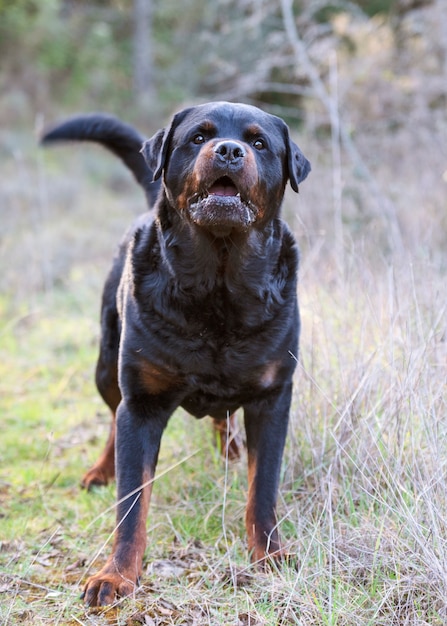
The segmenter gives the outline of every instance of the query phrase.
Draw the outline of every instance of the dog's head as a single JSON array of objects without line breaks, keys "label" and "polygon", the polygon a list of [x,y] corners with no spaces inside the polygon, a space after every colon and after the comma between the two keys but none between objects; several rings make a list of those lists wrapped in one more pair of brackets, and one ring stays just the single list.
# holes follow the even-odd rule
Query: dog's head
[{"label": "dog's head", "polygon": [[298,185],[310,172],[310,164],[290,137],[288,128],[284,121],[253,106],[223,102],[216,102],[185,109],[175,115],[169,128],[160,131],[144,144],[142,151],[148,165],[154,172],[154,181],[162,175],[168,201],[191,222],[200,227],[207,229],[217,236],[224,236],[234,231],[245,231],[255,224],[261,224],[277,215],[288,179],[294,191],[298,191]]}]

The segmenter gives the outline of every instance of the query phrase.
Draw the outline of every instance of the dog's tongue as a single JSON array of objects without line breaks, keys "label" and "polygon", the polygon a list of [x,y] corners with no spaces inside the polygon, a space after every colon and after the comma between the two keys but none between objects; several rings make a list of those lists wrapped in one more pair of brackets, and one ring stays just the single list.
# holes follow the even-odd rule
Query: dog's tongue
[{"label": "dog's tongue", "polygon": [[208,190],[208,195],[223,196],[236,196],[238,192],[233,182],[229,178],[225,177],[217,180]]}]

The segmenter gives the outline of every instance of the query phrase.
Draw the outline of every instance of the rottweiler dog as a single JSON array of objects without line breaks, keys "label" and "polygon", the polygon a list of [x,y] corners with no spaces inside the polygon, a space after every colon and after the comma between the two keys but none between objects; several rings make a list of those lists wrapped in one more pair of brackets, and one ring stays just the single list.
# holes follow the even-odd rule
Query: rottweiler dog
[{"label": "rottweiler dog", "polygon": [[104,454],[82,480],[85,487],[106,483],[117,474],[117,521],[112,553],[102,569],[86,581],[83,596],[87,606],[111,604],[116,596],[131,595],[140,577],[146,544],[146,520],[162,434],[171,414],[180,406],[197,418],[211,415],[229,454],[237,456],[241,446],[231,438],[236,409],[243,408],[248,464],[248,496],[245,521],[251,560],[263,566],[267,558],[281,558],[282,552],[275,513],[280,467],[286,437],[299,335],[297,288],[298,251],[293,235],[279,214],[287,181],[295,192],[310,170],[310,164],[292,140],[286,122],[253,106],[224,102],[215,102],[187,108],[175,114],[170,124],[146,141],[131,127],[112,117],[96,114],[75,117],[49,131],[43,138],[44,143],[70,139],[99,141],[122,159],[143,187],[150,202],[157,196],[154,208],[139,218],[122,241],[105,285],[102,303],[100,352],[96,375],[97,386],[114,417]]}]

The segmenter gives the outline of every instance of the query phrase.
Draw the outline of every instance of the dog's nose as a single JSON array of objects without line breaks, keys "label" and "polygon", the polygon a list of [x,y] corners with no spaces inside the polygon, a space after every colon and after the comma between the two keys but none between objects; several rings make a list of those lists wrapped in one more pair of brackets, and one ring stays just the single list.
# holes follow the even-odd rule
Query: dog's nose
[{"label": "dog's nose", "polygon": [[239,143],[235,141],[226,140],[221,142],[217,143],[214,149],[215,154],[221,159],[230,163],[237,161],[244,158],[246,154],[244,147]]}]

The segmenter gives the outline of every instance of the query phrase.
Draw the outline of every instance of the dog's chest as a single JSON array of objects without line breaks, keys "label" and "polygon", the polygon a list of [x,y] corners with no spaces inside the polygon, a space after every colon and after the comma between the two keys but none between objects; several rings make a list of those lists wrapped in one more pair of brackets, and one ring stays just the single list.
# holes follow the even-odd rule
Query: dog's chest
[{"label": "dog's chest", "polygon": [[[296,257],[292,243],[288,252],[280,257],[279,244],[268,250],[257,250],[253,243],[251,254],[238,254],[233,250],[218,257],[210,254],[188,256],[183,249],[167,256],[155,240],[152,247],[146,246],[134,251],[133,272],[127,293],[129,309],[123,334],[124,352],[146,363],[145,370],[161,372],[163,388],[184,395],[183,405],[196,416],[214,413],[249,402],[252,397],[277,384],[280,377],[293,370],[289,353],[296,353],[298,318],[295,287]],[[159,388],[148,374],[145,379],[149,390]]]},{"label": "dog's chest", "polygon": [[268,331],[271,323],[261,302],[254,302],[246,297],[244,302],[238,302],[236,298],[224,297],[219,293],[214,293],[209,296],[181,308],[171,306],[157,319],[153,319],[152,330],[158,333],[157,326],[170,343],[176,342],[179,365],[185,373],[189,371],[195,374],[200,370],[231,372],[234,365],[238,370],[240,361],[252,362],[256,361],[254,354],[263,334]]},{"label": "dog's chest", "polygon": [[144,327],[137,335],[146,337],[144,342],[139,341],[140,348],[144,344],[143,352],[146,359],[162,367],[166,366],[190,389],[198,388],[214,393],[221,389],[236,391],[259,380],[262,387],[268,379],[265,375],[266,362],[276,359],[279,348],[287,355],[283,345],[287,335],[294,335],[294,312],[284,305],[268,312],[263,301],[246,293],[236,297],[219,289],[203,297],[187,299],[174,296],[165,300],[152,301],[151,306],[147,308],[144,317]]}]

